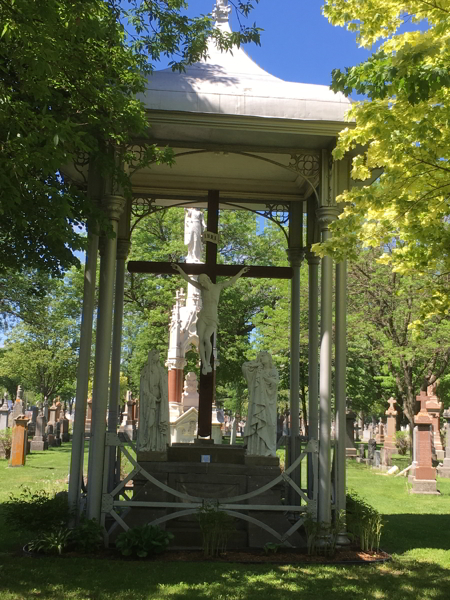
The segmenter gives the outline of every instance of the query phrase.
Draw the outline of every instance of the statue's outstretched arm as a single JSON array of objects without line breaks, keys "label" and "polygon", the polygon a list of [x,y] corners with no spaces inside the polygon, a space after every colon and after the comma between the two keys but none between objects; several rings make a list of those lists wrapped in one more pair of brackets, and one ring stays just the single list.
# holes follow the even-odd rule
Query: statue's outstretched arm
[{"label": "statue's outstretched arm", "polygon": [[188,276],[183,270],[180,266],[175,263],[170,264],[174,270],[178,271],[182,278],[189,283],[201,291],[203,289],[201,285],[196,281]]},{"label": "statue's outstretched arm", "polygon": [[222,289],[232,286],[242,275],[250,270],[250,267],[245,266],[237,274],[228,280],[226,281],[221,283],[220,285]]}]

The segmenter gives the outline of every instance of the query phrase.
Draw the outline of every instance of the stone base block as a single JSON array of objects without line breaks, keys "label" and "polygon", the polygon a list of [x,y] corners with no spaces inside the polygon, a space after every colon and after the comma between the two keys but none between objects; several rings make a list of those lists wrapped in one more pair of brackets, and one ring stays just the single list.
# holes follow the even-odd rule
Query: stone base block
[{"label": "stone base block", "polygon": [[37,451],[43,451],[48,449],[48,442],[46,441],[38,441],[32,440],[31,443],[31,450],[32,452]]},{"label": "stone base block", "polygon": [[422,480],[414,478],[413,481],[413,485],[411,493],[417,494],[436,495],[440,495],[440,493],[436,487],[436,480]]},{"label": "stone base block", "polygon": [[[217,448],[218,454],[214,455],[211,447],[188,445],[188,449],[181,447],[169,448],[166,459],[162,461],[149,460],[143,461],[143,453],[138,456],[138,463],[153,477],[176,492],[197,498],[218,499],[230,498],[243,495],[262,488],[281,474],[277,457],[257,457],[261,462],[256,461],[242,464],[234,462],[239,454],[226,446]],[[277,539],[256,524],[239,518],[233,518],[230,528],[227,548],[262,548],[268,541],[277,543]],[[182,547],[197,548],[202,546],[202,537],[196,509],[192,513],[164,522],[161,526],[174,534],[171,547]],[[179,508],[183,509],[183,504],[189,502],[189,498],[176,496],[148,481],[142,474],[138,473],[133,480],[133,500],[137,502],[162,502],[179,503]],[[169,516],[174,511],[174,507],[148,507],[138,506],[129,509],[122,517],[128,526],[142,525],[158,518]],[[261,521],[281,534],[287,532],[293,524],[282,511],[274,512],[255,510],[245,512],[239,511]],[[281,506],[285,490],[283,481],[278,484],[247,501],[239,502],[258,506],[269,505]],[[295,547],[305,547],[306,543],[301,534],[297,531],[289,540]],[[184,450],[189,450],[191,460],[183,461],[173,460]],[[111,544],[114,540],[121,528],[113,525],[110,537]],[[211,463],[200,462],[200,454],[211,453]],[[226,455],[222,455],[223,447],[226,452],[231,462],[226,461]]]},{"label": "stone base block", "polygon": [[356,458],[358,453],[356,448],[346,448],[346,458]]},{"label": "stone base block", "polygon": [[167,461],[167,451],[149,451],[145,452],[137,451],[137,462],[162,462]]},{"label": "stone base block", "polygon": [[440,477],[446,478],[450,478],[450,467],[446,467],[444,466],[442,467],[438,467],[437,470],[437,475]]},{"label": "stone base block", "polygon": [[275,467],[279,466],[279,458],[275,456],[266,456],[268,457],[260,456],[255,456],[249,455],[245,457],[245,465],[262,466],[275,466]]},{"label": "stone base block", "polygon": [[70,441],[70,434],[68,433],[63,433],[61,437],[62,442],[65,443]]},{"label": "stone base block", "polygon": [[436,456],[438,461],[440,461],[444,460],[445,456],[445,451],[443,450],[436,450]]}]

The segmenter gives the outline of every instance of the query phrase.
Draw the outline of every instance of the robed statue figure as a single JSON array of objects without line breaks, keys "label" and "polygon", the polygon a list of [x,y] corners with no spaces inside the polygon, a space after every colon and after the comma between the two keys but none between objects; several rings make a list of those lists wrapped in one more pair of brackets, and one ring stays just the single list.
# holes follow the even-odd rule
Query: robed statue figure
[{"label": "robed statue figure", "polygon": [[160,363],[159,350],[151,350],[148,355],[148,361],[141,371],[140,384],[140,396],[139,425],[137,437],[137,450],[141,452],[156,451],[165,451],[169,442],[169,435],[170,431],[169,424],[168,383],[168,373]]},{"label": "robed statue figure", "polygon": [[242,369],[248,385],[249,399],[247,421],[244,436],[247,443],[247,455],[276,456],[277,408],[277,393],[279,377],[277,369],[274,367],[271,355],[266,351],[261,351],[256,360],[244,363]]}]

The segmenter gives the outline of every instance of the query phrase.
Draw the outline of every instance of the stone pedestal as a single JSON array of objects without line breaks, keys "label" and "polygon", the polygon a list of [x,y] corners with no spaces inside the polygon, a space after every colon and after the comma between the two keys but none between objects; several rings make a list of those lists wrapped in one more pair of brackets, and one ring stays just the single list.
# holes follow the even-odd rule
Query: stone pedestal
[{"label": "stone pedestal", "polygon": [[[243,446],[216,445],[206,440],[202,443],[194,444],[175,444],[167,449],[167,455],[155,461],[154,453],[138,453],[137,460],[144,469],[159,481],[176,490],[193,496],[211,499],[232,497],[245,494],[264,486],[281,474],[277,457],[246,457]],[[278,542],[270,534],[256,525],[240,519],[234,519],[231,526],[227,548],[262,548],[268,542]],[[198,522],[197,514],[192,514],[169,521],[161,525],[174,534],[172,547],[200,548],[202,544],[202,537]],[[134,487],[133,500],[138,501],[167,502],[180,502],[180,509],[186,501],[170,495],[145,479],[139,474],[134,477]],[[123,518],[130,527],[140,525],[169,514],[174,509],[166,508],[135,507]],[[279,532],[285,532],[292,526],[283,512],[275,513],[267,513],[263,511],[248,511],[249,515],[263,522]],[[269,490],[243,503],[258,505],[274,505],[281,506],[281,500],[284,494],[284,484],[280,483]],[[305,542],[298,532],[289,541],[298,547],[305,546]],[[110,540],[120,532],[121,528],[117,528]]]},{"label": "stone pedestal", "polygon": [[436,394],[436,384],[431,384],[427,390],[428,400],[426,405],[427,411],[432,421],[433,444],[437,460],[442,460],[445,458],[445,454],[440,434],[440,415],[442,407],[442,404]]},{"label": "stone pedestal", "polygon": [[442,466],[438,467],[437,472],[440,477],[450,478],[450,408],[443,412],[443,416],[446,421],[446,442],[445,457]]},{"label": "stone pedestal", "polygon": [[412,493],[429,494],[439,494],[436,488],[436,470],[432,465],[432,420],[427,411],[426,405],[428,397],[426,392],[422,391],[417,399],[421,404],[421,410],[416,416],[414,420],[417,430],[415,438],[416,447],[415,450],[415,458],[416,464],[414,476],[412,483]]},{"label": "stone pedestal", "polygon": [[27,450],[27,432],[28,420],[24,415],[16,417],[13,432],[11,452],[10,463],[10,467],[17,467],[25,465]]},{"label": "stone pedestal", "polygon": [[178,443],[193,443],[197,435],[198,413],[197,409],[193,407],[189,408],[186,412],[182,413],[182,405],[178,403],[172,403],[169,405],[170,411],[170,426],[171,444]]}]

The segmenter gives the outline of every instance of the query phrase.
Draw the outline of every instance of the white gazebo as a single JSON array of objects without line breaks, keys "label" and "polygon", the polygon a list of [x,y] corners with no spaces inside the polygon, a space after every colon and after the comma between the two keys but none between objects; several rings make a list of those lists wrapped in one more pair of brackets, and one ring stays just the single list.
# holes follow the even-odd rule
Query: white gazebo
[{"label": "white gazebo", "polygon": [[[93,413],[89,459],[87,504],[88,517],[99,519],[112,509],[114,482],[108,464],[114,462],[117,444],[115,440],[119,394],[120,356],[125,264],[130,242],[130,215],[138,211],[140,215],[164,207],[208,208],[208,232],[217,233],[217,217],[223,209],[253,210],[274,218],[281,213],[288,214],[288,255],[291,266],[278,276],[291,278],[291,434],[289,444],[289,466],[298,461],[301,450],[299,439],[299,360],[300,268],[305,258],[309,275],[309,452],[317,468],[315,490],[312,481],[307,493],[300,491],[324,528],[332,522],[332,510],[345,510],[346,314],[346,263],[335,264],[335,404],[336,408],[335,477],[332,483],[331,440],[333,261],[328,257],[320,259],[311,252],[311,244],[330,238],[329,224],[339,216],[340,208],[334,199],[350,185],[350,159],[333,162],[331,154],[340,131],[346,127],[345,115],[350,106],[349,100],[325,86],[286,82],[264,71],[241,48],[222,54],[211,43],[208,59],[191,66],[182,74],[166,69],[149,75],[146,93],[141,98],[147,109],[150,127],[148,138],[136,140],[133,149],[137,155],[147,144],[168,145],[174,150],[175,164],[136,170],[132,176],[134,200],[131,204],[89,174],[89,186],[100,196],[117,237],[105,240],[102,246],[99,282],[99,309],[97,326],[92,409]],[[95,285],[98,238],[91,234],[86,272],[69,497],[72,507],[79,508],[85,412],[92,331],[92,310]],[[227,0],[218,0],[215,9],[216,26],[229,31],[229,9]],[[199,429],[208,435],[208,401],[199,417]],[[208,242],[206,266],[214,268],[214,243]],[[318,328],[319,262],[321,266],[320,297],[320,332]],[[159,265],[160,272],[173,273],[169,266]],[[215,382],[204,382],[205,394]],[[308,236],[303,240],[304,217]],[[272,276],[254,271],[250,276]],[[129,265],[129,269],[140,269],[143,265]],[[109,408],[108,428],[105,419]]]}]

